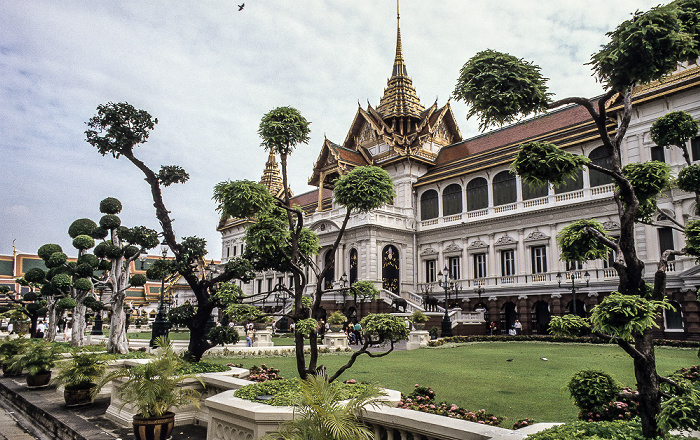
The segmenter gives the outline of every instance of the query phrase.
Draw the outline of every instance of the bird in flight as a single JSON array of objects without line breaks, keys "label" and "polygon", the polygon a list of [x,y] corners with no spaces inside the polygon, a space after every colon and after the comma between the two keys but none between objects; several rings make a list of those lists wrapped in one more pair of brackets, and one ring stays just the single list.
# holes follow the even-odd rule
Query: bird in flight
[{"label": "bird in flight", "polygon": [[241,3],[243,4],[238,5],[238,9],[239,7],[238,11],[242,11],[244,9],[245,5],[245,3]]}]

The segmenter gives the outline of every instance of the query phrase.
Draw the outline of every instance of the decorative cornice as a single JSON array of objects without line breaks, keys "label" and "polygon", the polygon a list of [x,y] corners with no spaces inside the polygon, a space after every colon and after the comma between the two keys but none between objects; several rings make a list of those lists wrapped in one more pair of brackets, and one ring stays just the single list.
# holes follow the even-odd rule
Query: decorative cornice
[{"label": "decorative cornice", "polygon": [[420,255],[423,256],[430,255],[434,255],[438,254],[438,252],[432,248],[430,246],[422,251]]},{"label": "decorative cornice", "polygon": [[550,237],[538,230],[536,230],[532,232],[525,238],[525,241],[531,241],[548,240]]},{"label": "decorative cornice", "polygon": [[481,249],[486,248],[489,246],[484,242],[478,239],[474,241],[470,243],[471,244],[467,247],[470,249]]},{"label": "decorative cornice", "polygon": [[496,246],[507,245],[512,244],[516,244],[517,242],[515,239],[506,234],[498,239],[495,243]]},{"label": "decorative cornice", "polygon": [[452,243],[446,247],[443,251],[445,253],[459,253],[463,250],[462,249],[453,243]]},{"label": "decorative cornice", "polygon": [[614,221],[608,221],[603,223],[603,228],[608,231],[618,230],[620,229],[620,225],[618,222]]}]

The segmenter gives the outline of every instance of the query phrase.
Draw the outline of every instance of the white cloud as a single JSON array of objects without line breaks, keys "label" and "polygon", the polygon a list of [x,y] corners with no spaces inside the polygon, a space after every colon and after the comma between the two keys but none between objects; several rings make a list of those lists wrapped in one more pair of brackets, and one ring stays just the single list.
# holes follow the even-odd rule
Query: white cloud
[{"label": "white cloud", "polygon": [[[157,228],[150,195],[142,175],[124,159],[103,158],[84,141],[85,124],[100,103],[127,101],[160,119],[148,143],[138,149],[138,155],[155,170],[162,164],[181,164],[191,173],[189,183],[164,190],[178,236],[195,235],[208,239],[211,257],[220,256],[220,240],[215,228],[219,219],[211,198],[213,185],[225,179],[260,179],[267,155],[259,145],[257,128],[261,115],[278,105],[295,105],[312,123],[311,143],[296,150],[290,160],[292,189],[297,193],[308,191],[306,183],[324,137],[342,143],[359,103],[377,105],[391,71],[395,45],[395,1],[250,0],[240,13],[234,2],[221,0],[190,2],[124,0],[115,3],[83,0],[7,0],[0,3],[0,151],[5,172],[0,175],[2,216],[0,253],[10,253],[13,238],[22,250],[33,252],[44,242],[57,242],[70,250],[67,228],[76,217],[99,218],[98,201],[107,196],[119,197],[124,204],[123,223]],[[556,95],[594,96],[602,91],[585,64],[605,39],[604,34],[638,8],[649,8],[657,2],[646,0],[545,2],[530,0],[447,0],[427,2],[404,0],[401,5],[402,41],[408,71],[425,106],[449,99],[461,65],[479,50],[493,47],[538,63]],[[476,135],[476,122],[465,121],[466,109],[462,103],[452,102],[463,136]]]}]

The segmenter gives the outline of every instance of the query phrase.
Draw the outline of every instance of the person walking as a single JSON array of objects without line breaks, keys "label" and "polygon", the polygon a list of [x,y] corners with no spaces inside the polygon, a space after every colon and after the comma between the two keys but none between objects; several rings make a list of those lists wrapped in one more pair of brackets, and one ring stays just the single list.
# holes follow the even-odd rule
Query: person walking
[{"label": "person walking", "polygon": [[522,323],[520,323],[520,321],[516,319],[514,325],[514,327],[516,335],[521,335],[522,331]]}]

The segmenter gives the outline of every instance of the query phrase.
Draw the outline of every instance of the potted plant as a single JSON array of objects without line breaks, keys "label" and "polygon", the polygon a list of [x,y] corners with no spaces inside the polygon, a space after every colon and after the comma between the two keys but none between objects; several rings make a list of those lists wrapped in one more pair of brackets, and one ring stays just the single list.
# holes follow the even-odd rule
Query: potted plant
[{"label": "potted plant", "polygon": [[328,317],[327,321],[330,327],[331,332],[335,332],[337,333],[342,331],[342,324],[347,320],[346,316],[342,314],[343,313],[339,311],[335,311]]},{"label": "potted plant", "polygon": [[433,340],[437,339],[439,331],[438,327],[433,327],[429,329],[429,332],[431,340]]},{"label": "potted plant", "polygon": [[188,379],[195,378],[204,387],[204,381],[192,374],[184,374],[177,372],[184,361],[173,351],[171,343],[166,337],[161,336],[156,339],[156,347],[160,348],[157,357],[150,362],[133,367],[122,367],[104,376],[93,390],[93,396],[108,382],[122,377],[124,381],[116,385],[118,394],[123,402],[122,407],[128,402],[134,405],[138,412],[133,417],[133,426],[134,434],[137,440],[164,440],[169,437],[174,426],[175,414],[170,410],[188,404],[194,404],[198,407],[201,393],[194,389],[181,386],[182,382]]},{"label": "potted plant", "polygon": [[253,324],[255,329],[258,330],[263,330],[267,328],[273,321],[273,317],[269,315],[261,315],[253,320]]},{"label": "potted plant", "polygon": [[16,376],[22,373],[22,369],[13,368],[12,358],[17,355],[22,351],[22,346],[28,341],[24,338],[17,338],[11,339],[7,336],[4,341],[0,345],[0,364],[2,368],[4,376]]},{"label": "potted plant", "polygon": [[91,403],[94,397],[92,391],[96,384],[105,374],[108,362],[111,357],[105,354],[92,351],[85,351],[85,349],[80,347],[76,347],[71,350],[71,359],[66,362],[60,369],[54,379],[54,383],[64,386],[64,399],[67,406],[77,406]]},{"label": "potted plant", "polygon": [[421,310],[415,309],[409,319],[413,324],[415,330],[424,330],[425,324],[429,319]]},{"label": "potted plant", "polygon": [[51,378],[51,369],[60,355],[58,347],[44,340],[33,340],[23,345],[23,350],[12,358],[11,368],[16,371],[21,371],[27,369],[28,373],[26,379],[28,387],[39,387],[48,385]]}]

